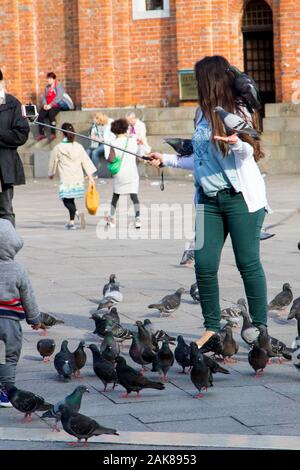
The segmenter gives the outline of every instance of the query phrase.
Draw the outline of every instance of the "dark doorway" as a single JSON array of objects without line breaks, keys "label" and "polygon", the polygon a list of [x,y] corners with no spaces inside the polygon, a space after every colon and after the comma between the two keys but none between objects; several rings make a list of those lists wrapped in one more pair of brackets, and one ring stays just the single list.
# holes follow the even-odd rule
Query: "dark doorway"
[{"label": "dark doorway", "polygon": [[273,29],[273,18],[272,11],[268,4],[262,0],[250,0],[247,4],[244,13],[242,27],[244,43],[244,71],[254,78],[258,86],[263,104],[271,102],[275,102],[275,87],[274,64]]}]

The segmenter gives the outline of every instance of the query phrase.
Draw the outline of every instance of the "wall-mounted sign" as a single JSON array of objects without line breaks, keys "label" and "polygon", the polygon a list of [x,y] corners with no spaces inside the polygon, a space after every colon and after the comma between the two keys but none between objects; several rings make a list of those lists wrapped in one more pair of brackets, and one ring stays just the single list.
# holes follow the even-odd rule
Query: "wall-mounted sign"
[{"label": "wall-mounted sign", "polygon": [[194,70],[182,70],[178,72],[179,84],[180,101],[193,101],[198,99],[197,84],[195,76]]}]

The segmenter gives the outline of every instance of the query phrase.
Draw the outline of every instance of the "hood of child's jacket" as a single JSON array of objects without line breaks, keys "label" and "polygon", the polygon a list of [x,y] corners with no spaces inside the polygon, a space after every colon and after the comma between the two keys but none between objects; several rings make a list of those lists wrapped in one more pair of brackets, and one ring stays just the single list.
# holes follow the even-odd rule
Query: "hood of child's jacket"
[{"label": "hood of child's jacket", "polygon": [[14,259],[14,258],[18,251],[22,248],[23,244],[22,240],[17,233],[10,221],[4,219],[0,219],[0,261],[6,261]]}]

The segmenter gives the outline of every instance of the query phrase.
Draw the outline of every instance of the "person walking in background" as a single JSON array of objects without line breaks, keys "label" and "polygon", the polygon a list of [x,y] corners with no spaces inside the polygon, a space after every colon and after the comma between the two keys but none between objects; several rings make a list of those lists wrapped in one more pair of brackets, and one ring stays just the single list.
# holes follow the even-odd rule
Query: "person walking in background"
[{"label": "person walking in background", "polygon": [[[111,227],[115,227],[115,214],[117,205],[120,195],[129,195],[134,205],[135,213],[135,226],[138,230],[141,226],[140,215],[140,209],[138,196],[139,182],[139,175],[135,156],[122,151],[111,148],[108,161],[113,163],[117,155],[121,160],[121,165],[119,170],[113,177],[113,195],[111,203],[111,213],[107,225]],[[114,143],[115,146],[133,153],[137,153],[138,144],[136,139],[129,136],[128,133],[128,123],[126,119],[117,119],[111,125],[111,130],[116,136]]]},{"label": "person walking in background", "polygon": [[60,179],[59,192],[59,196],[66,208],[68,209],[70,218],[69,222],[65,224],[65,228],[69,230],[75,230],[77,227],[75,223],[75,216],[79,220],[81,228],[85,228],[85,222],[84,213],[79,214],[74,200],[85,196],[84,174],[83,169],[87,175],[90,184],[95,184],[92,174],[97,170],[91,161],[82,145],[75,141],[75,136],[69,132],[75,132],[71,123],[65,123],[62,125],[63,133],[63,138],[62,142],[55,146],[51,153],[49,164],[48,178],[52,179],[58,170]]},{"label": "person walking in background", "polygon": [[22,116],[21,105],[19,101],[13,96],[6,93],[3,75],[0,69],[0,217],[8,220],[15,226],[15,216],[12,203],[14,191],[14,186],[25,184],[25,178],[23,165],[17,151],[18,147],[25,144],[28,138],[29,132],[29,127],[27,119]]},{"label": "person walking in background", "polygon": [[[74,109],[74,106],[70,97],[65,92],[63,85],[57,81],[55,72],[49,72],[47,75],[47,79],[48,83],[45,88],[44,93],[42,97],[42,107],[39,112],[38,121],[43,123],[48,118],[52,126],[56,126],[56,117],[59,112],[65,110]],[[39,134],[36,138],[37,142],[45,138],[44,128],[43,124],[39,124]],[[56,138],[56,133],[55,129],[50,129],[50,142]]]},{"label": "person walking in background", "polygon": [[129,126],[128,133],[131,136],[136,138],[138,146],[138,154],[142,156],[151,152],[151,148],[148,143],[146,135],[147,133],[145,124],[141,120],[137,118],[134,112],[129,112],[126,116],[127,121]]},{"label": "person walking in background", "polygon": [[106,115],[101,112],[97,112],[95,116],[94,121],[90,129],[89,136],[97,140],[99,142],[91,141],[90,146],[87,150],[87,152],[97,169],[97,171],[94,175],[94,177],[100,176],[100,165],[101,167],[100,159],[105,156],[108,159],[110,148],[111,147],[105,146],[103,142],[111,143],[115,138],[114,134],[111,131],[111,123],[114,121]]},{"label": "person walking in background", "polygon": [[12,407],[7,395],[7,390],[15,384],[16,367],[20,357],[22,345],[22,332],[21,321],[25,319],[28,324],[35,330],[39,329],[41,325],[40,313],[29,278],[24,268],[13,259],[24,244],[9,221],[1,219],[0,222],[0,407]]}]

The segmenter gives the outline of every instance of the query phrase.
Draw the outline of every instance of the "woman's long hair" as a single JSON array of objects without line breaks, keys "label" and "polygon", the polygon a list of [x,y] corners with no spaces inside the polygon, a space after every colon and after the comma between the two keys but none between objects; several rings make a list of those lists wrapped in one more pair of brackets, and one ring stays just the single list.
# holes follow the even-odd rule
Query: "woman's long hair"
[{"label": "woman's long hair", "polygon": [[[249,121],[249,117],[245,112],[245,106],[240,97],[236,95],[234,84],[234,76],[232,72],[228,71],[230,64],[223,56],[208,56],[199,61],[195,65],[195,73],[197,82],[199,102],[200,107],[205,117],[211,125],[212,135],[226,136],[223,124],[218,114],[213,111],[216,106],[220,106],[228,112],[237,113],[244,119]],[[241,140],[248,142],[254,149],[254,156],[256,162],[265,156],[261,148],[260,142],[247,135],[240,135]],[[252,126],[260,132],[260,118],[258,113],[254,111],[251,115]],[[213,144],[217,145],[225,156],[228,154],[229,148],[227,143],[220,141],[217,144],[215,140]]]},{"label": "woman's long hair", "polygon": [[63,135],[67,138],[69,142],[73,143],[75,139],[75,135],[70,133],[71,132],[75,132],[73,125],[71,123],[67,123],[67,122],[62,125]]}]

